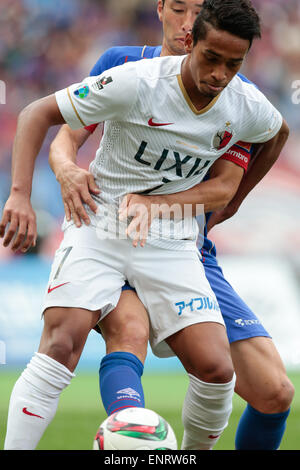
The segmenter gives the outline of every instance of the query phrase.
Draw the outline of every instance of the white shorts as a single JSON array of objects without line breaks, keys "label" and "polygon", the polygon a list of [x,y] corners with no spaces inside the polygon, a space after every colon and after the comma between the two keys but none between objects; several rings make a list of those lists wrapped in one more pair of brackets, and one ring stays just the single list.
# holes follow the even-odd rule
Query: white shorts
[{"label": "white shorts", "polygon": [[173,334],[190,325],[205,322],[224,323],[216,298],[205,276],[205,272],[196,247],[194,251],[179,251],[162,249],[146,244],[144,248],[132,246],[131,239],[122,240],[98,239],[95,227],[89,226],[78,227],[71,225],[66,230],[60,247],[56,252],[44,301],[43,311],[50,307],[74,307],[94,311],[101,310],[101,320],[116,307],[126,280],[135,288],[140,299],[147,309],[150,320],[150,343],[154,354],[161,358],[175,355],[164,340]]}]

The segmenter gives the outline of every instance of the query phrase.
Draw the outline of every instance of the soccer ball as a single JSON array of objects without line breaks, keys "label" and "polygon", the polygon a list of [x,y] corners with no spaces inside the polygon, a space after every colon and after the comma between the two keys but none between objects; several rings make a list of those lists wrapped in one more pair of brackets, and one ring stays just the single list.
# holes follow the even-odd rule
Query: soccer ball
[{"label": "soccer ball", "polygon": [[132,407],[114,413],[105,420],[100,426],[94,439],[93,450],[177,450],[177,441],[173,430],[169,424],[160,416],[155,412],[149,409]]}]

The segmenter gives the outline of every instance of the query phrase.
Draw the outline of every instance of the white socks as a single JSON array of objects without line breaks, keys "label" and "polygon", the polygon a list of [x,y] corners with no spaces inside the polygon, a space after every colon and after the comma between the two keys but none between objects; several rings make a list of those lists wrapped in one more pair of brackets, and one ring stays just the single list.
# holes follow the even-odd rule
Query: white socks
[{"label": "white socks", "polygon": [[182,417],[184,428],[184,433],[182,445],[182,450],[211,450],[218,440],[222,432],[226,428],[232,409],[232,400],[235,382],[235,375],[231,382],[223,384],[204,383],[189,373],[190,382],[183,406]]},{"label": "white socks", "polygon": [[32,450],[36,448],[45,430],[52,420],[56,412],[60,395],[63,390],[70,382],[74,375],[66,367],[44,354],[36,353],[16,383],[13,389],[10,400],[8,416],[7,431],[4,448],[6,450]]},{"label": "white socks", "polygon": [[[16,383],[11,394],[8,417],[7,431],[4,448],[6,450],[31,450],[36,448],[44,432],[56,413],[60,394],[66,387],[74,376],[66,367],[44,354],[36,353]],[[182,450],[210,450],[217,442],[222,432],[226,428],[232,408],[232,399],[235,382],[235,376],[230,383],[220,384],[206,383],[189,374],[190,381],[183,407],[182,416],[184,427],[184,434],[182,446]]]}]

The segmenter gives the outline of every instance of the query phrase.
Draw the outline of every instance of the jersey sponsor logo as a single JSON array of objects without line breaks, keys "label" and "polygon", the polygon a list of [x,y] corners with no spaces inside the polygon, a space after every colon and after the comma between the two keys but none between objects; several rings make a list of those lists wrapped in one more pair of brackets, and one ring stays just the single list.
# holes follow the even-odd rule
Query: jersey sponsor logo
[{"label": "jersey sponsor logo", "polygon": [[69,282],[64,282],[66,283],[63,283],[54,287],[49,286],[48,289],[48,294],[52,292],[52,291],[61,287],[67,284],[69,284]]},{"label": "jersey sponsor logo", "polygon": [[77,90],[74,91],[74,95],[82,99],[86,98],[88,95],[90,90],[88,85],[82,85],[84,86],[80,86]]},{"label": "jersey sponsor logo", "polygon": [[32,413],[27,410],[27,407],[24,407],[22,411],[23,411],[23,413],[29,416],[36,417],[42,419],[46,419],[44,418],[39,415]]},{"label": "jersey sponsor logo", "polygon": [[244,326],[248,326],[261,325],[261,324],[260,320],[256,319],[248,319],[250,320],[244,319],[239,319],[235,320],[235,322],[236,324],[242,327]]},{"label": "jersey sponsor logo", "polygon": [[[134,157],[136,161],[146,166],[152,166],[153,164],[153,169],[157,171],[175,172],[176,176],[186,178],[199,175],[206,170],[208,166],[211,162],[211,160],[204,160],[199,158],[195,158],[189,155],[182,156],[179,152],[168,150],[170,149],[163,149],[160,156],[156,162],[151,161],[147,161],[144,157],[144,155],[148,145],[148,143],[143,140],[137,152]],[[170,155],[174,158],[175,162],[174,164],[168,167],[164,167],[165,162]],[[194,164],[188,172],[184,172],[185,165],[194,158]],[[162,181],[164,183],[170,182],[170,180],[164,177]]]},{"label": "jersey sponsor logo", "polygon": [[195,312],[203,309],[207,310],[211,310],[220,311],[219,305],[218,305],[217,301],[209,297],[202,297],[198,298],[194,298],[189,301],[191,302],[186,303],[185,301],[181,301],[174,304],[179,309],[178,314],[178,316],[181,316],[184,312],[187,307],[189,307],[190,312]]},{"label": "jersey sponsor logo", "polygon": [[194,150],[199,150],[199,147],[191,144],[187,143],[186,142],[177,140],[176,143],[176,144],[181,145]]},{"label": "jersey sponsor logo", "polygon": [[93,83],[92,86],[96,91],[101,91],[104,87],[106,85],[113,82],[112,76],[108,77],[103,76],[98,80]]},{"label": "jersey sponsor logo", "polygon": [[154,123],[153,118],[150,118],[148,122],[148,125],[152,127],[159,127],[172,125],[175,123],[161,123],[155,122]]}]

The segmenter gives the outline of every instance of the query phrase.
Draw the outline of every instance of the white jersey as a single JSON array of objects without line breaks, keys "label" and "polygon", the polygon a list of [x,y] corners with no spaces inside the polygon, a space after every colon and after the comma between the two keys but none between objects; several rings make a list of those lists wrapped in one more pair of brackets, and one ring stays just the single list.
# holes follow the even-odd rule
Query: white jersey
[{"label": "white jersey", "polygon": [[[90,168],[101,190],[101,195],[93,198],[100,204],[107,203],[117,208],[122,197],[129,193],[160,194],[170,194],[186,190],[201,182],[212,164],[233,145],[240,140],[253,143],[263,143],[274,137],[278,132],[282,124],[282,116],[259,90],[251,84],[243,81],[237,76],[228,85],[207,107],[198,112],[188,96],[181,79],[181,66],[185,56],[176,57],[172,56],[128,63],[108,70],[98,77],[88,77],[80,84],[76,84],[56,93],[56,99],[61,112],[66,122],[74,129],[105,121],[105,131],[98,150]],[[173,229],[170,233],[170,224],[163,220],[153,220],[148,242],[167,248],[176,246],[181,249],[190,249],[197,238],[198,232],[197,223],[191,216],[184,224],[175,220]]]}]

